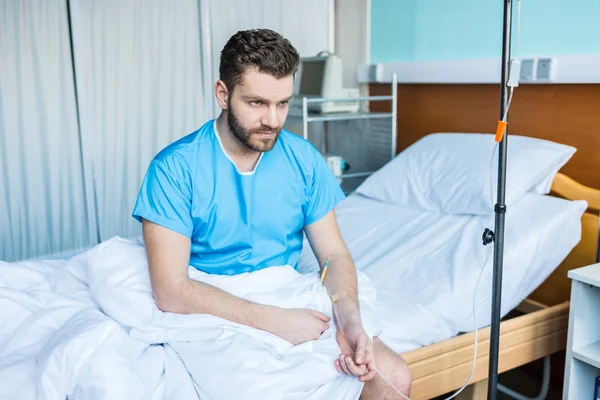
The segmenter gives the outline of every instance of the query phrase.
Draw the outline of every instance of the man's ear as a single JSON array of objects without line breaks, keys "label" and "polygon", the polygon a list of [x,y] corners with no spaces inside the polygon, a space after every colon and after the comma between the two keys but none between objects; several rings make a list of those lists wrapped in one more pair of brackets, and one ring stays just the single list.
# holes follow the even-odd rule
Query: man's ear
[{"label": "man's ear", "polygon": [[220,80],[216,82],[215,87],[215,95],[221,109],[226,110],[228,109],[228,99],[230,94],[228,89],[224,82]]}]

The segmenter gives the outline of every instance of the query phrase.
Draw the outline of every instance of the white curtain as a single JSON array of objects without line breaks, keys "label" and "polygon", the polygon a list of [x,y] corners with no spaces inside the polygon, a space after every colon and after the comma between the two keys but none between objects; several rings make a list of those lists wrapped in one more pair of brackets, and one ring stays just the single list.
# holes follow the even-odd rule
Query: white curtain
[{"label": "white curtain", "polygon": [[[204,48],[210,48],[211,55],[212,79],[218,81],[219,60],[220,52],[230,37],[239,30],[258,28],[266,28],[274,30],[287,38],[298,51],[302,57],[314,56],[321,51],[333,51],[333,19],[334,15],[333,0],[204,0],[207,4],[210,17],[210,46],[206,43]],[[215,114],[218,110],[214,102]]]},{"label": "white curtain", "polygon": [[2,0],[0,4],[0,260],[13,261],[86,247],[93,243],[94,239],[86,206],[72,67],[67,7],[65,1],[27,0]]},{"label": "white curtain", "polygon": [[201,55],[198,0],[71,0],[72,23],[75,37],[74,48],[83,140],[89,140],[92,155],[99,224],[100,238],[104,240],[116,235],[128,237],[141,235],[141,225],[130,216],[146,169],[152,157],[166,145],[200,127],[206,117],[203,107]]},{"label": "white curtain", "polygon": [[303,56],[312,56],[323,50],[333,50],[333,0],[0,0],[0,259],[9,261],[68,252],[86,247],[116,235],[128,237],[141,235],[140,226],[131,216],[141,181],[151,158],[166,145],[195,130],[216,113],[212,84],[218,79],[219,53],[230,36],[238,30],[262,27],[274,29],[287,37]]}]

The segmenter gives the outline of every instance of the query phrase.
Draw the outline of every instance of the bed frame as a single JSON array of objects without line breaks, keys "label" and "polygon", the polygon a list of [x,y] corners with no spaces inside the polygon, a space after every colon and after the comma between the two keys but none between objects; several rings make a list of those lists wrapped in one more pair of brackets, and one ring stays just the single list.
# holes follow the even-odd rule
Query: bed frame
[{"label": "bed frame", "polygon": [[[582,239],[561,264],[538,289],[515,310],[521,315],[503,320],[500,326],[499,373],[510,370],[565,349],[567,337],[570,290],[571,283],[567,276],[567,271],[594,263],[598,254],[600,199],[600,190],[587,187],[559,172],[554,180],[551,191],[552,195],[572,200],[582,199],[588,202],[588,209],[582,217]],[[409,363],[413,376],[411,400],[429,399],[446,394],[462,387],[472,368],[475,332],[470,332],[401,355]],[[469,387],[459,395],[458,399],[487,399],[487,380],[489,356],[489,342],[490,330],[488,326],[478,331],[479,339],[477,354],[476,367]]]}]

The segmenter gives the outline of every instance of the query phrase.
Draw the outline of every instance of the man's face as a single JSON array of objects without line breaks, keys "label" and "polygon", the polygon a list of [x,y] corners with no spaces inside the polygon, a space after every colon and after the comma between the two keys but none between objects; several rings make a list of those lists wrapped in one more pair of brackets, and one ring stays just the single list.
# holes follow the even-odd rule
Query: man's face
[{"label": "man's face", "polygon": [[278,79],[265,73],[261,73],[254,69],[247,69],[244,75],[243,82],[235,87],[233,92],[228,99],[228,124],[235,137],[248,148],[258,152],[270,151],[273,147],[277,140],[288,113],[288,103],[293,93],[293,75],[288,76]]}]

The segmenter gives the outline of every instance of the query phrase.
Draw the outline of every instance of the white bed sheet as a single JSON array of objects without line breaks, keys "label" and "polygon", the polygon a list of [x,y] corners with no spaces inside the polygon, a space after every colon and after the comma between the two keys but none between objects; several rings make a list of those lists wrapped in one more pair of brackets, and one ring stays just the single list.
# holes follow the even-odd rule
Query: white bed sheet
[{"label": "white bed sheet", "polygon": [[[373,282],[377,292],[376,313],[383,330],[380,338],[395,351],[404,352],[437,342],[474,329],[472,314],[475,285],[488,251],[489,257],[477,291],[477,327],[489,325],[493,258],[493,244],[483,246],[481,237],[486,227],[494,231],[494,216],[443,215],[398,207],[354,194],[343,201],[336,210],[341,231],[358,269],[366,274]],[[506,221],[502,303],[503,316],[515,307],[543,282],[569,253],[581,238],[581,216],[587,207],[586,201],[570,201],[543,195],[528,193],[507,210]],[[309,246],[305,244],[299,268],[302,273],[314,270],[318,267]]]}]

